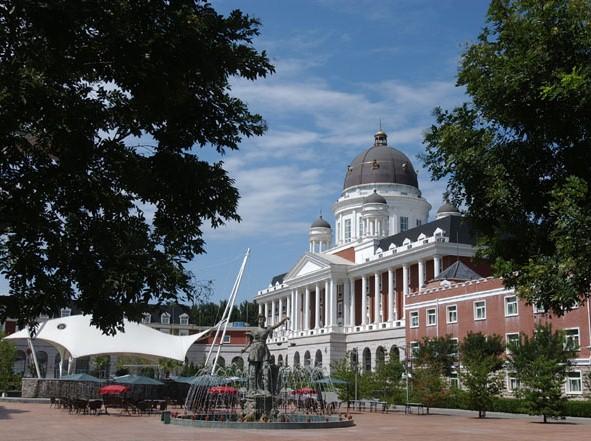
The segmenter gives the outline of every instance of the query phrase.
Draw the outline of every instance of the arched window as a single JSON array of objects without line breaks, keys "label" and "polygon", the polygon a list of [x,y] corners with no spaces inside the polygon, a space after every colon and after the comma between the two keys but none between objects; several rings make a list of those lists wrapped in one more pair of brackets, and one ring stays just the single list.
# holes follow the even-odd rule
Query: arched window
[{"label": "arched window", "polygon": [[75,360],[75,373],[89,373],[90,361],[90,357],[80,357]]},{"label": "arched window", "polygon": [[294,357],[294,359],[293,364],[294,362],[294,367],[299,367],[300,365],[300,356],[299,352],[295,352]]},{"label": "arched window", "polygon": [[286,368],[288,365],[288,356],[286,353],[285,358],[284,364]]},{"label": "arched window", "polygon": [[226,365],[225,359],[224,358],[220,356],[217,361],[217,366],[221,367],[225,367]]},{"label": "arched window", "polygon": [[60,367],[61,357],[59,353],[56,353],[54,359],[54,378],[59,378],[60,376]]},{"label": "arched window", "polygon": [[395,345],[394,345],[390,348],[389,357],[390,355],[390,360],[400,360],[400,352],[399,348]]},{"label": "arched window", "polygon": [[48,354],[44,351],[38,351],[36,354],[40,372],[42,378],[48,377],[47,376]]},{"label": "arched window", "polygon": [[365,348],[363,352],[363,366],[364,372],[371,372],[371,352],[369,348]]},{"label": "arched window", "polygon": [[26,356],[25,352],[21,350],[17,350],[16,353],[15,361],[13,366],[13,370],[15,374],[22,375],[23,377],[25,373],[26,363]]},{"label": "arched window", "polygon": [[311,356],[309,351],[306,351],[304,357],[304,367],[309,367],[311,363]]},{"label": "arched window", "polygon": [[385,362],[385,351],[383,347],[379,346],[376,351],[376,369],[378,369],[384,366]]},{"label": "arched window", "polygon": [[359,360],[358,359],[358,353],[357,348],[355,348],[351,351],[350,355],[351,369],[355,370],[357,369]]},{"label": "arched window", "polygon": [[283,366],[283,356],[280,354],[278,357],[278,364],[279,366]]},{"label": "arched window", "polygon": [[233,366],[242,370],[244,367],[244,361],[241,357],[237,356],[232,359],[231,363]]},{"label": "arched window", "polygon": [[321,350],[317,350],[315,356],[314,366],[317,367],[321,368],[322,366],[322,352]]}]

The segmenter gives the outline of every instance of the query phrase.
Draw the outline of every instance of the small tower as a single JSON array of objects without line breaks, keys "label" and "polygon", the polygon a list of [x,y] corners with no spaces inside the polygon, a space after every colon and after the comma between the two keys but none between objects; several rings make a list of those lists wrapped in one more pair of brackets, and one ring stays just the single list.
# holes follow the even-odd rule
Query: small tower
[{"label": "small tower", "polygon": [[444,201],[444,202],[441,206],[437,211],[436,219],[439,219],[450,216],[461,216],[461,214],[457,208],[453,205],[447,201]]},{"label": "small tower", "polygon": [[326,251],[330,247],[332,232],[330,224],[323,219],[322,215],[311,224],[309,231],[309,252],[314,253],[318,253]]},{"label": "small tower", "polygon": [[388,225],[388,207],[386,199],[382,196],[374,189],[373,193],[364,199],[362,208],[363,236],[367,238],[378,238],[385,237],[388,233],[387,227]]}]

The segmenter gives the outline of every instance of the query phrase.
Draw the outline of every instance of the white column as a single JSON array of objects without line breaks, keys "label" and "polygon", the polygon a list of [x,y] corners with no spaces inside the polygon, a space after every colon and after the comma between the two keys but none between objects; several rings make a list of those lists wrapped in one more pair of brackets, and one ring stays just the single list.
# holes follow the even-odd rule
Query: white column
[{"label": "white column", "polygon": [[403,295],[402,310],[399,314],[403,317],[405,317],[405,310],[406,298],[409,293],[409,268],[408,264],[404,264],[403,267]]},{"label": "white column", "polygon": [[354,279],[350,279],[350,305],[349,312],[350,316],[349,320],[350,326],[355,326],[355,313],[356,307],[355,294],[356,296],[355,289],[355,281]]},{"label": "white column", "polygon": [[337,326],[337,291],[335,282],[332,277],[330,280],[330,326]]},{"label": "white column", "polygon": [[320,287],[318,283],[316,283],[315,288],[315,329],[319,329],[320,327]]},{"label": "white column", "polygon": [[350,322],[349,323],[350,315],[350,283],[348,279],[343,280],[343,326],[349,326]]},{"label": "white column", "polygon": [[283,317],[283,297],[280,297],[278,301],[278,320],[280,321]]},{"label": "white column", "polygon": [[300,328],[299,322],[300,318],[300,302],[299,291],[300,290],[296,289],[293,292],[293,320],[292,327],[294,331],[298,331]]},{"label": "white column", "polygon": [[274,325],[275,323],[275,317],[276,309],[275,304],[276,304],[275,300],[272,300],[271,303],[271,325]]},{"label": "white column", "polygon": [[362,299],[361,306],[362,309],[361,314],[361,318],[362,318],[361,322],[362,326],[367,324],[367,284],[368,280],[366,275],[365,275],[363,276],[362,277],[362,286],[361,301]]},{"label": "white column", "polygon": [[380,287],[380,273],[376,272],[374,275],[374,323],[380,323],[380,303],[381,298]]},{"label": "white column", "polygon": [[258,313],[260,316],[263,312],[263,308],[262,310],[263,306],[262,303],[258,302]]},{"label": "white column", "polygon": [[423,260],[419,260],[418,263],[418,279],[419,291],[421,290],[425,282],[425,265]]},{"label": "white column", "polygon": [[441,270],[441,256],[435,255],[434,258],[434,277],[436,277],[440,274]]},{"label": "white column", "polygon": [[351,240],[352,241],[359,237],[359,229],[357,219],[356,212],[355,209],[352,213],[352,217],[351,226],[352,229]]},{"label": "white column", "polygon": [[387,307],[388,315],[388,321],[391,322],[395,320],[394,311],[394,272],[392,268],[389,268],[388,271],[388,297],[387,295],[388,303]]},{"label": "white column", "polygon": [[324,326],[327,327],[331,325],[330,318],[331,317],[330,312],[331,305],[330,302],[329,283],[327,279],[324,284]]},{"label": "white column", "polygon": [[310,291],[309,287],[305,288],[304,310],[304,320],[303,329],[307,331],[310,327]]}]

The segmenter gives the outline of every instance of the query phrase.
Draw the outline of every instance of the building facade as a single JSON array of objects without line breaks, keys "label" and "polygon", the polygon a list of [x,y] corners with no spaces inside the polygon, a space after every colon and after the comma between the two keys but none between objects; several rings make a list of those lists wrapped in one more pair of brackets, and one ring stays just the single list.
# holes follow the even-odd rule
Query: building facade
[{"label": "building facade", "polygon": [[[460,340],[469,331],[500,334],[509,340],[520,332],[532,333],[536,322],[550,320],[558,328],[565,329],[569,338],[578,339],[581,349],[574,363],[582,369],[590,363],[589,344],[591,329],[588,303],[560,318],[554,318],[533,309],[504,288],[501,280],[490,277],[491,271],[487,263],[475,259],[476,241],[470,226],[453,205],[445,203],[437,210],[436,219],[429,221],[430,204],[422,197],[414,167],[406,155],[388,145],[386,133],[380,131],[374,135],[374,144],[357,156],[347,168],[342,192],[333,206],[335,229],[322,216],[310,225],[308,250],[288,272],[273,277],[268,287],[259,291],[255,299],[269,324],[277,323],[284,315],[291,319],[276,331],[268,344],[276,359],[289,365],[321,366],[329,371],[331,364],[347,356],[356,357],[362,369],[373,370],[377,364],[391,356],[404,357],[421,338],[449,334]],[[455,314],[455,322],[446,320]],[[574,381],[572,391],[578,389]]]}]

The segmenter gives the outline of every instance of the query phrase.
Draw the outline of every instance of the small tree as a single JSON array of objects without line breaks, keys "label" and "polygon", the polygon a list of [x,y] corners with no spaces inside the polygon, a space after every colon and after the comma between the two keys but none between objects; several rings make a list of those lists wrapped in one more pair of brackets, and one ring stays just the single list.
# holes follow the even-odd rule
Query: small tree
[{"label": "small tree", "polygon": [[445,378],[451,375],[456,359],[456,345],[449,334],[445,336],[431,339],[425,338],[419,343],[419,347],[414,355],[414,363],[416,368],[413,373],[413,396],[424,404],[427,408],[431,407],[445,398],[449,389]]},{"label": "small tree", "polygon": [[563,415],[566,398],[562,395],[562,386],[568,371],[569,361],[575,354],[572,347],[567,345],[564,334],[559,331],[554,332],[549,324],[537,326],[532,337],[521,333],[519,342],[513,342],[509,344],[510,353],[509,358],[510,364],[521,384],[517,395],[524,400],[529,413],[533,415],[543,415],[543,420],[546,424],[548,416],[554,417]]},{"label": "small tree", "polygon": [[462,380],[468,391],[468,399],[471,407],[478,411],[479,418],[486,418],[486,411],[491,408],[493,398],[499,394],[503,386],[502,376],[498,373],[503,367],[504,361],[502,357],[505,347],[501,337],[497,335],[486,336],[481,333],[475,333],[469,332],[460,346],[462,369]]},{"label": "small tree", "polygon": [[374,386],[374,392],[379,393],[384,401],[392,404],[392,403],[396,402],[400,391],[400,381],[405,368],[397,357],[390,357],[387,362],[378,366],[374,375],[373,374]]},{"label": "small tree", "polygon": [[16,380],[16,377],[13,371],[13,367],[16,357],[16,347],[10,342],[4,339],[4,334],[0,332],[0,392],[5,392],[12,388]]}]

